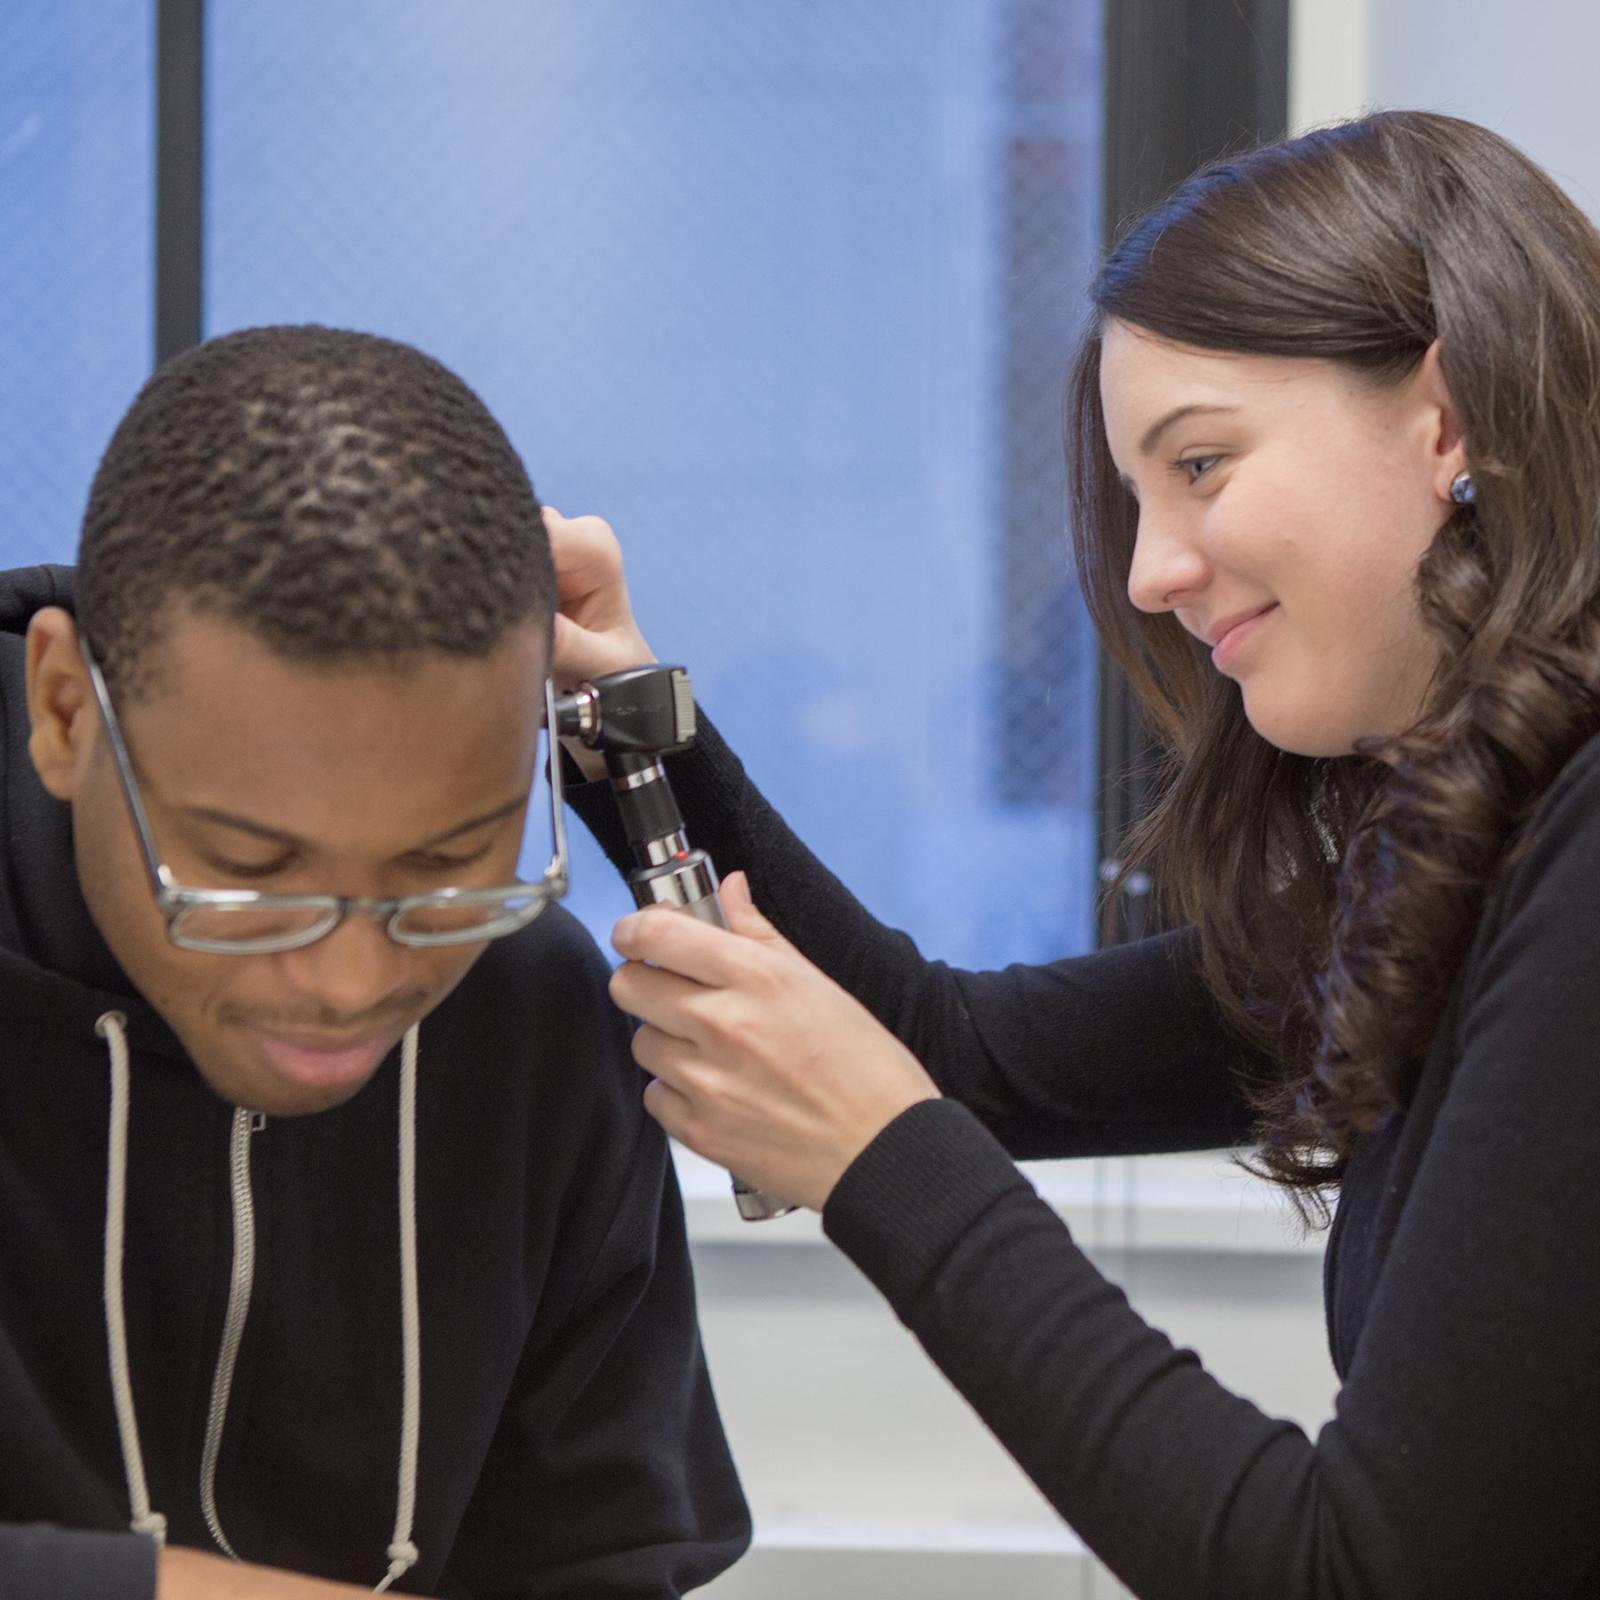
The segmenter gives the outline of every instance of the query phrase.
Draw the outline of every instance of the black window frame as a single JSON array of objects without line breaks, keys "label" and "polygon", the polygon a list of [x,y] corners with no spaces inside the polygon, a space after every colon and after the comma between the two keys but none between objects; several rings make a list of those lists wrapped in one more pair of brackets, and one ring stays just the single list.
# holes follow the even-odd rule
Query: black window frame
[{"label": "black window frame", "polygon": [[156,0],[156,115],[153,344],[155,366],[200,341],[202,335],[204,35],[205,0]]},{"label": "black window frame", "polygon": [[[1289,0],[1106,0],[1103,209],[1104,240],[1112,243],[1126,224],[1207,159],[1284,136],[1288,120]],[[1126,678],[1101,650],[1098,697],[1098,894],[1115,874],[1121,841],[1151,801],[1151,771],[1156,752]],[[1101,944],[1119,944],[1153,931],[1149,876],[1133,873],[1097,918]]]}]

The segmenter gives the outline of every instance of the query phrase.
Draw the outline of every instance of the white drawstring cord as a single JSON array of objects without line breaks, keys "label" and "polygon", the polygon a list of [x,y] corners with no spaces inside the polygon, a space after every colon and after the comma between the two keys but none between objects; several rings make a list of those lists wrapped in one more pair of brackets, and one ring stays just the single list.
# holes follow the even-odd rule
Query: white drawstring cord
[{"label": "white drawstring cord", "polygon": [[[104,1270],[104,1299],[114,1404],[129,1493],[132,1530],[164,1544],[167,1519],[150,1507],[130,1381],[123,1297],[123,1257],[130,1080],[124,1015],[113,1011],[99,1017],[94,1031],[108,1043],[111,1062],[111,1092]],[[402,1290],[403,1402],[396,1522],[387,1552],[391,1566],[373,1592],[385,1592],[419,1561],[419,1551],[412,1541],[420,1431],[420,1325],[416,1233],[415,1117],[418,1029],[415,1025],[404,1036],[400,1082],[398,1199]]]},{"label": "white drawstring cord", "polygon": [[128,1361],[123,1288],[123,1259],[130,1080],[124,1014],[113,1011],[103,1014],[95,1024],[96,1034],[108,1043],[111,1069],[111,1093],[103,1286],[114,1407],[129,1493],[132,1531],[165,1543],[166,1517],[151,1510],[134,1407]]},{"label": "white drawstring cord", "polygon": [[403,1364],[403,1401],[399,1476],[395,1528],[387,1551],[391,1567],[374,1592],[384,1592],[418,1562],[419,1553],[411,1538],[415,1501],[420,1428],[420,1336],[415,1203],[416,1179],[415,1129],[418,1028],[415,1024],[404,1036],[401,1066],[399,1120],[399,1232],[401,1263]]}]

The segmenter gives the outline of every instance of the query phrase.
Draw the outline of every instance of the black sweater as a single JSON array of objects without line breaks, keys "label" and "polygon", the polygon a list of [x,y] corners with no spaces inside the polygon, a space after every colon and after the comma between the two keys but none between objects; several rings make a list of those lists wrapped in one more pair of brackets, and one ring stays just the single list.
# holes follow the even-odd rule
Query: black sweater
[{"label": "black sweater", "polygon": [[[572,918],[557,907],[489,950],[421,1028],[417,1128],[422,1430],[415,1530],[421,1561],[397,1588],[442,1596],[664,1600],[713,1577],[745,1547],[749,1525],[702,1361],[680,1204],[661,1133],[643,1113],[625,1025],[607,1003],[605,961]],[[8,1600],[150,1600],[155,1576],[151,1541],[128,1532],[129,1501],[112,1404],[101,1280],[107,1166],[108,1054],[94,1023],[108,1009],[125,1013],[133,1056],[125,1276],[131,1379],[153,1507],[167,1516],[172,1541],[213,1548],[200,1508],[201,1459],[233,1258],[228,1153],[233,1111],[208,1089],[160,1018],[130,989],[91,922],[73,869],[68,809],[44,794],[27,758],[20,629],[36,607],[65,597],[61,569],[0,575],[0,700],[4,849],[0,894],[0,1593]],[[256,1232],[255,1280],[215,1475],[220,1524],[243,1559],[371,1585],[384,1574],[395,1512],[401,1405],[395,1059],[344,1107],[268,1123],[248,1138]]]},{"label": "black sweater", "polygon": [[[1129,1307],[1013,1165],[1011,1158],[1164,1151],[1245,1142],[1251,1129],[1237,1076],[1247,1066],[1195,975],[1193,936],[1177,934],[1050,965],[974,975],[922,959],[909,939],[876,923],[785,827],[711,728],[669,767],[693,843],[711,849],[720,870],[747,869],[758,904],[784,933],[909,1044],[950,1099],[919,1103],[890,1124],[846,1172],[825,1207],[824,1224],[1063,1516],[1145,1600],[1600,1596],[1600,739],[1581,750],[1544,800],[1526,854],[1494,890],[1409,1106],[1359,1149],[1344,1185],[1326,1258],[1326,1306],[1340,1388],[1335,1415],[1314,1440],[1227,1390]],[[586,790],[574,800],[619,866],[628,858],[605,801]]]}]

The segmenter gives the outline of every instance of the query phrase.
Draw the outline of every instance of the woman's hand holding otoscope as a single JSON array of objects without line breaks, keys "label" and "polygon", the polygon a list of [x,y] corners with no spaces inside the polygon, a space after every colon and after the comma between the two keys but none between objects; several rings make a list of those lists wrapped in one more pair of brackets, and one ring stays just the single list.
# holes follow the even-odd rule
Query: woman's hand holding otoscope
[{"label": "woman's hand holding otoscope", "polygon": [[908,1106],[939,1093],[921,1065],[863,1006],[802,956],[755,908],[744,873],[732,873],[721,887],[728,932],[685,918],[638,912],[617,923],[612,943],[626,961],[611,977],[612,998],[644,1023],[634,1037],[634,1057],[655,1080],[646,1090],[645,1106],[671,1136],[761,1188],[820,1210],[841,1174],[881,1130]]},{"label": "woman's hand holding otoscope", "polygon": [[[610,981],[613,1000],[644,1023],[634,1036],[633,1055],[654,1080],[645,1091],[645,1106],[671,1136],[740,1176],[745,1186],[819,1209],[843,1172],[879,1131],[910,1105],[939,1095],[920,1063],[852,997],[803,957],[757,910],[742,872],[721,886],[724,927],[702,919],[640,911],[618,922],[612,941],[625,961]],[[597,517],[566,519],[546,507],[545,520],[557,569],[559,600],[551,674],[559,688],[569,689],[655,660],[633,618],[619,547],[612,530]],[[566,746],[591,779],[608,775],[602,756],[570,738]]]}]

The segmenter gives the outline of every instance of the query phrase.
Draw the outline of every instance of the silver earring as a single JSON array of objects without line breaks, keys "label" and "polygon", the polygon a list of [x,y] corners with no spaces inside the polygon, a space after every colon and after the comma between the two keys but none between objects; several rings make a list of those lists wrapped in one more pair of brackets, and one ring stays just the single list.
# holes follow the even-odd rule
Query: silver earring
[{"label": "silver earring", "polygon": [[1449,491],[1451,500],[1458,505],[1469,505],[1475,502],[1475,484],[1470,472],[1463,470],[1452,480]]}]

